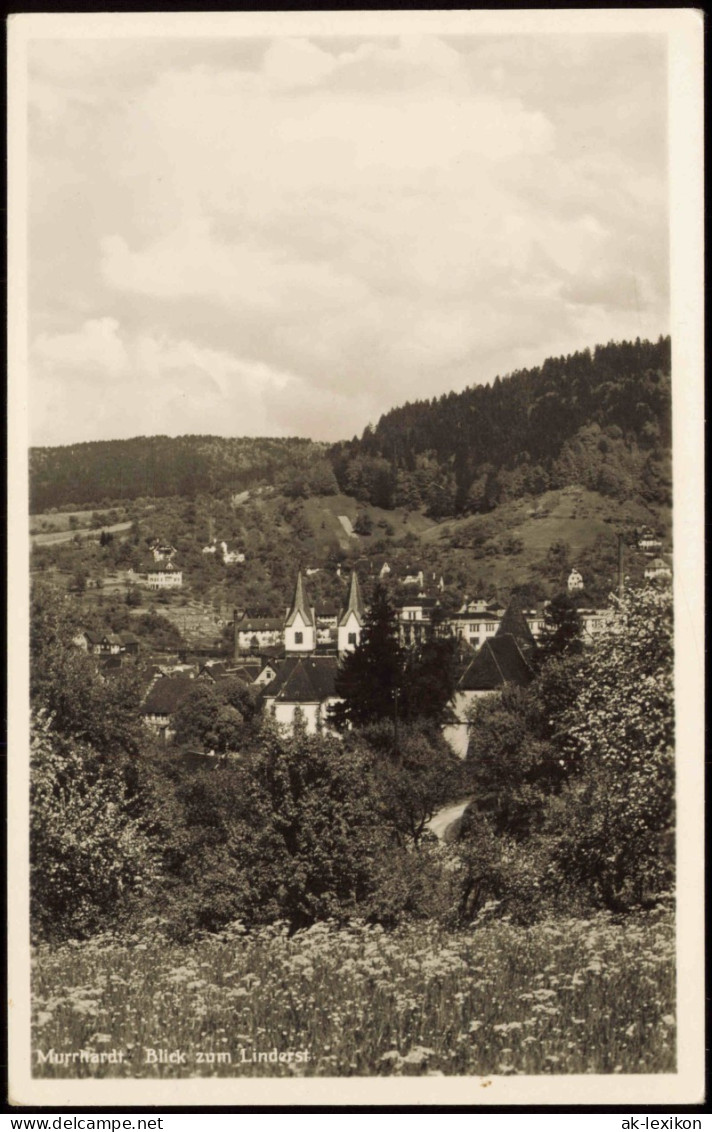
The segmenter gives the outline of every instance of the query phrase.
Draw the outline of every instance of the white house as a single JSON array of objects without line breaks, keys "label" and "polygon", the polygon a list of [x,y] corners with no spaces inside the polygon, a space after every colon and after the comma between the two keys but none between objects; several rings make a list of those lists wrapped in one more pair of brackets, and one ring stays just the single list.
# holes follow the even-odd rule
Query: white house
[{"label": "white house", "polygon": [[569,575],[567,583],[567,588],[570,593],[579,591],[584,588],[584,582],[582,576],[575,566],[573,567]]},{"label": "white house", "polygon": [[349,595],[347,606],[339,620],[337,632],[337,650],[340,657],[354,650],[360,642],[361,633],[365,617],[365,609],[361,594],[357,572],[354,570],[351,575]]},{"label": "white house", "polygon": [[299,571],[296,584],[294,599],[291,607],[287,612],[284,630],[284,645],[286,654],[305,654],[312,653],[316,650],[317,638],[317,630],[315,610],[307,602],[301,571]]},{"label": "white house", "polygon": [[149,569],[146,573],[146,585],[152,589],[173,589],[182,587],[182,571],[176,570],[169,561],[164,568]]},{"label": "white house", "polygon": [[277,673],[273,681],[265,688],[264,701],[266,710],[273,713],[277,723],[285,727],[292,727],[299,712],[309,733],[314,733],[322,728],[328,729],[328,715],[330,707],[340,701],[335,692],[335,681],[339,662],[335,656],[322,657],[293,655],[278,664]]},{"label": "white house", "polygon": [[437,603],[435,598],[417,596],[419,597],[405,600],[398,606],[398,620],[399,638],[402,644],[408,645],[420,643],[428,637],[431,632],[433,611]]},{"label": "white house", "polygon": [[166,543],[154,542],[151,546],[151,551],[155,562],[170,562],[177,552],[175,547]]},{"label": "white house", "polygon": [[223,563],[226,565],[240,564],[245,562],[245,555],[243,552],[235,551],[229,551],[226,542],[222,541],[220,544]]},{"label": "white house", "polygon": [[639,533],[637,539],[637,546],[639,550],[649,554],[660,550],[662,546],[662,542],[650,528],[644,526]]},{"label": "white house", "polygon": [[251,618],[248,617],[235,621],[235,644],[237,653],[255,651],[266,648],[271,648],[282,644],[283,632],[283,623],[280,618],[260,617]]},{"label": "white house", "polygon": [[485,640],[489,639],[496,634],[501,619],[500,615],[488,610],[484,602],[477,602],[477,606],[484,607],[472,612],[462,610],[449,619],[449,627],[456,637],[464,639],[469,644],[476,648],[481,647]]},{"label": "white house", "polygon": [[649,580],[660,579],[669,580],[672,576],[672,572],[670,568],[664,560],[660,558],[654,558],[644,570],[644,577]]}]

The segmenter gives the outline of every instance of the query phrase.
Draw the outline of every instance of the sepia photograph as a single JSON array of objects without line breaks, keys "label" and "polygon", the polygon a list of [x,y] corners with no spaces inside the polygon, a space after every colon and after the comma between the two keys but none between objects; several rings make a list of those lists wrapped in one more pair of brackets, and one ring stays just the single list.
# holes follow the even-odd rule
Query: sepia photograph
[{"label": "sepia photograph", "polygon": [[30,15],[9,18],[10,482],[10,1101],[16,1105],[425,1104],[697,1103],[703,1099],[703,702],[702,18],[694,9],[542,11]]}]

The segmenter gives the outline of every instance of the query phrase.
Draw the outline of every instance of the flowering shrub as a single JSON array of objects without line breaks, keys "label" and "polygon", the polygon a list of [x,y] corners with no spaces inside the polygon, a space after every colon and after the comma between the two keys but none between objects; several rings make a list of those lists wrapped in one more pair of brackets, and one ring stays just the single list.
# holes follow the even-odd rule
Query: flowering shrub
[{"label": "flowering shrub", "polygon": [[146,883],[154,870],[148,842],[136,820],[130,816],[125,783],[118,769],[102,762],[90,747],[55,735],[44,716],[34,720],[31,750],[31,813],[30,836],[31,918],[35,934],[53,936],[84,935],[115,922],[126,897]]},{"label": "flowering shrub", "polygon": [[674,697],[672,657],[672,595],[668,590],[650,587],[628,592],[593,649],[585,657],[578,696],[563,717],[566,756],[575,772],[550,818],[558,838],[557,858],[564,874],[585,884],[614,910],[642,903],[671,885],[673,865],[674,779]]}]

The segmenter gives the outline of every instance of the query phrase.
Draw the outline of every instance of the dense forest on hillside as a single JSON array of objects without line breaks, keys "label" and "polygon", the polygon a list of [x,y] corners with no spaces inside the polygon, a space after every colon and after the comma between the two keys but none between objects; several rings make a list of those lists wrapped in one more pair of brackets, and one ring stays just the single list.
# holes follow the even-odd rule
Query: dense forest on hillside
[{"label": "dense forest on hillside", "polygon": [[655,343],[644,341],[613,343],[563,357],[547,359],[541,366],[432,400],[409,403],[384,415],[375,428],[367,427],[361,438],[335,446],[330,453],[341,490],[380,507],[425,507],[432,517],[487,511],[510,499],[577,484],[608,496],[668,504],[671,500],[669,448],[671,443],[671,339],[662,337]]},{"label": "dense forest on hillside", "polygon": [[299,438],[146,437],[30,450],[30,493],[32,512],[72,505],[173,496],[194,499],[201,494],[224,495],[268,484],[295,498],[344,493],[363,503],[386,509],[425,510],[432,519],[489,512],[510,500],[577,485],[615,499],[637,499],[646,504],[671,504],[671,339],[614,343],[546,361],[542,365],[432,400],[409,403],[390,411],[359,437],[330,446]]},{"label": "dense forest on hillside", "polygon": [[199,493],[240,492],[263,482],[283,486],[302,480],[305,488],[314,494],[337,489],[323,446],[303,438],[226,438],[206,436],[186,436],[175,438],[158,436],[84,443],[50,448],[32,448],[30,454],[30,497],[32,512],[72,504],[177,496],[193,498]]}]

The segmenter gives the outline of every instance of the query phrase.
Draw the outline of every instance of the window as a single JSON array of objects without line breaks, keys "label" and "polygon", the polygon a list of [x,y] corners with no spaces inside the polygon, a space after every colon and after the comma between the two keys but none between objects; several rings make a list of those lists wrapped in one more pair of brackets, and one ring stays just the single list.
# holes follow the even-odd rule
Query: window
[{"label": "window", "polygon": [[357,634],[352,632],[348,634],[348,644],[356,646],[357,642]]},{"label": "window", "polygon": [[303,644],[303,633],[300,631],[296,631],[294,635],[295,644]]}]

